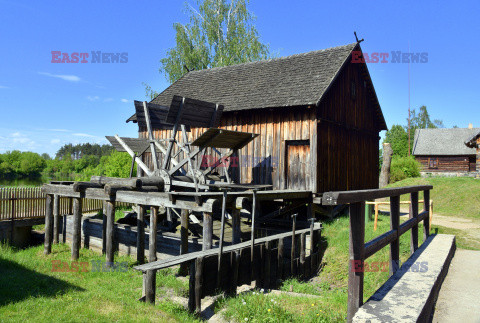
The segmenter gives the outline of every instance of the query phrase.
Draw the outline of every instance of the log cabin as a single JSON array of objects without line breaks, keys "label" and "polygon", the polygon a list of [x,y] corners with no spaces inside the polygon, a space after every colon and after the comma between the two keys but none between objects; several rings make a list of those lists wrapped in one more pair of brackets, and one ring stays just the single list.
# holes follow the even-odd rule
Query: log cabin
[{"label": "log cabin", "polygon": [[[153,99],[151,103],[169,107],[174,95],[182,96],[220,104],[225,106],[219,128],[259,134],[257,138],[238,153],[236,173],[232,175],[239,183],[272,184],[274,189],[304,189],[319,193],[328,191],[378,188],[379,160],[379,132],[388,129],[366,64],[352,61],[352,53],[361,58],[361,48],[359,42],[347,45],[279,58],[188,72]],[[153,129],[154,137],[158,139],[170,138],[171,130],[162,123]],[[188,140],[193,140],[207,130],[192,127],[188,134]],[[139,125],[139,138],[148,138],[147,129]],[[150,158],[147,152],[141,157],[148,163]],[[136,122],[136,114],[126,121]]]},{"label": "log cabin", "polygon": [[467,174],[477,172],[477,167],[476,156],[477,152],[473,144],[467,146],[466,141],[480,132],[480,128],[468,127],[470,128],[434,129],[417,129],[415,134],[412,153],[422,166],[422,173],[449,174]]},{"label": "log cabin", "polygon": [[476,133],[475,133],[465,141],[465,145],[469,148],[476,149],[476,168],[477,176],[480,176],[480,131]]}]

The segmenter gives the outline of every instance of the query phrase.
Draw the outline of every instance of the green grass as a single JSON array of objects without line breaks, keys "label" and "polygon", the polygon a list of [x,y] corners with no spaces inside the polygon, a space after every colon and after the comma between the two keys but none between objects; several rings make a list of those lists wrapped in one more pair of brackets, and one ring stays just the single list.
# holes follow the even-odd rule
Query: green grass
[{"label": "green grass", "polygon": [[[17,250],[5,245],[0,245],[0,316],[2,321],[20,321],[24,320],[51,321],[131,321],[197,321],[179,306],[168,301],[159,302],[153,307],[137,300],[141,296],[142,282],[142,275],[131,269],[125,272],[92,272],[91,260],[105,261],[105,257],[89,250],[81,249],[79,262],[89,262],[88,272],[52,272],[52,260],[60,260],[70,263],[70,248],[66,245],[53,245],[52,255],[43,256],[43,246],[33,247],[22,250]],[[176,278],[172,269],[157,273],[157,290],[159,295],[168,293],[176,295],[185,295],[187,290],[187,283]],[[130,257],[118,256],[115,261],[127,262],[130,268],[134,263]]]},{"label": "green grass", "polygon": [[[323,267],[319,275],[312,280],[307,282],[296,279],[289,279],[282,284],[281,290],[305,294],[320,295],[320,298],[292,296],[288,295],[274,296],[267,296],[257,292],[252,292],[232,298],[223,298],[217,305],[217,309],[224,308],[226,317],[239,322],[247,321],[262,322],[280,322],[284,321],[299,322],[309,321],[316,322],[345,322],[347,306],[348,272],[349,260],[348,256],[349,240],[349,221],[347,216],[323,223],[324,229],[322,233],[322,244],[326,249],[323,259]],[[388,267],[386,272],[380,269],[375,272],[366,272],[364,278],[364,298],[365,302],[389,277]],[[390,217],[383,215],[379,215],[377,231],[373,231],[373,221],[366,224],[365,240],[368,241],[389,230],[390,226]],[[410,255],[410,236],[407,232],[400,239],[400,259],[403,263]],[[385,263],[389,262],[389,248],[387,247],[371,257],[366,261],[370,264],[374,262]],[[423,226],[419,226],[419,233],[423,232]]]},{"label": "green grass", "polygon": [[[389,185],[389,187],[395,187],[417,185],[433,185],[430,198],[434,201],[434,212],[446,216],[453,216],[480,219],[480,180],[468,177],[432,177],[430,178],[409,178]],[[403,195],[402,200],[408,199],[408,195]],[[423,193],[421,193],[419,198],[423,200]]]}]

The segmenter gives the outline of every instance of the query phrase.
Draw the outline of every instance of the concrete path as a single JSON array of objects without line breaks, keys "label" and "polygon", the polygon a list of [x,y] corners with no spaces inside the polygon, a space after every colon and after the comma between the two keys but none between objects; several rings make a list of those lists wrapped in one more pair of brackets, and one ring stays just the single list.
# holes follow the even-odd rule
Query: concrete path
[{"label": "concrete path", "polygon": [[434,313],[433,322],[459,322],[464,323],[473,322],[480,323],[480,251],[457,249],[449,269],[447,276],[444,281],[439,294]]}]

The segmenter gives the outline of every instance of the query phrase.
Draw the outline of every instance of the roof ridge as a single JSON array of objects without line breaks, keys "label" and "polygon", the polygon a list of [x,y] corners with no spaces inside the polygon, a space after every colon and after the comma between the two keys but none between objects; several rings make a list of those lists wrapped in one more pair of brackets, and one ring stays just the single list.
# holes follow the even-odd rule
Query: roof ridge
[{"label": "roof ridge", "polygon": [[268,63],[283,60],[290,59],[302,56],[305,56],[322,52],[343,48],[347,48],[349,46],[353,46],[352,49],[358,44],[356,43],[347,44],[318,50],[315,50],[303,53],[299,53],[286,56],[278,57],[267,59],[263,59],[250,62],[247,62],[236,64],[224,66],[220,66],[214,67],[198,70],[193,70],[183,75],[185,76],[194,73],[200,73],[208,71],[224,69],[225,68],[231,68],[241,66]]}]

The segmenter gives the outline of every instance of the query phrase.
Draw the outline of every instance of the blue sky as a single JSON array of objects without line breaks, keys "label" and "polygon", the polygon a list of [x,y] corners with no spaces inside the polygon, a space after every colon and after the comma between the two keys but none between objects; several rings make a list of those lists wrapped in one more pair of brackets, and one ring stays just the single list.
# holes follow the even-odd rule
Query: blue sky
[{"label": "blue sky", "polygon": [[[174,44],[173,22],[188,22],[183,10],[184,1],[40,1],[0,0],[0,153],[15,149],[54,154],[64,143],[105,142],[104,135],[136,136],[136,125],[124,123],[133,112],[133,100],[145,100],[145,91],[142,82],[147,82],[157,90],[163,90],[168,84],[164,76],[158,73],[159,61]],[[353,1],[268,1],[252,0],[249,8],[257,17],[256,25],[262,39],[280,57],[354,42],[353,30],[363,39],[362,48],[366,53],[399,51],[406,52],[428,52],[428,63],[411,64],[411,108],[426,105],[433,118],[442,119],[446,127],[466,127],[470,122],[480,128],[479,105],[479,74],[480,2],[400,1],[365,2]],[[408,64],[389,63],[367,64],[388,125],[399,123],[405,124],[408,105]],[[53,64],[51,51],[78,52],[128,53],[128,63],[98,64]]]}]

